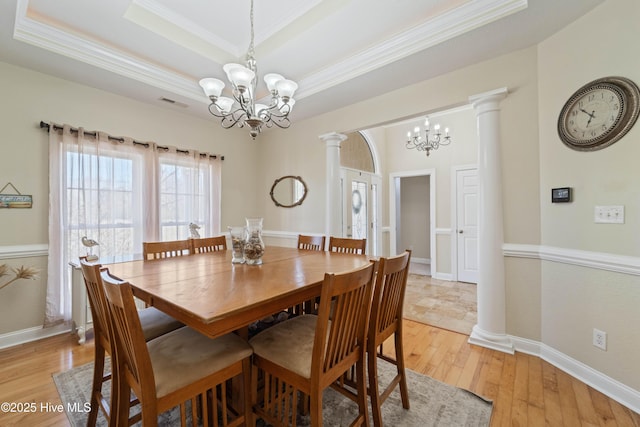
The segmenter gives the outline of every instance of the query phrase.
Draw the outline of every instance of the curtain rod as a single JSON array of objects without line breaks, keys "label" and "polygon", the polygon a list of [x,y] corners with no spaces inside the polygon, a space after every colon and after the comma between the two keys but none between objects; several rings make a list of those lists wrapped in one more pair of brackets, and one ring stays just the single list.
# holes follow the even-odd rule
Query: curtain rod
[{"label": "curtain rod", "polygon": [[[41,120],[39,125],[41,129],[45,129],[49,133],[51,125]],[[124,138],[107,135],[107,138],[112,141],[115,141],[123,143],[124,142]],[[149,143],[133,140],[133,144],[143,146],[147,148],[151,147]],[[97,137],[97,132],[85,132],[85,134],[95,137]],[[176,149],[177,152],[185,154],[189,154],[189,150],[184,150]],[[157,145],[157,148],[161,150],[169,150],[169,147]],[[63,127],[54,125],[54,130],[59,131],[63,129]],[[73,132],[77,133],[79,129],[71,127],[70,129],[73,134]],[[216,159],[219,155],[209,155],[209,157]],[[206,154],[202,153],[199,155],[202,157],[206,156]],[[225,160],[224,156],[220,156],[220,160]]]}]

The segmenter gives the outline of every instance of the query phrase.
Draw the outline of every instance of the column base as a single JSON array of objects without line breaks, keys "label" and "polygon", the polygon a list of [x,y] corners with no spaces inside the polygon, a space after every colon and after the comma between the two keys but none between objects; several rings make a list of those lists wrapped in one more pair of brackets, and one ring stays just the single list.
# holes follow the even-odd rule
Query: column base
[{"label": "column base", "polygon": [[468,342],[471,344],[477,345],[499,351],[510,354],[514,354],[514,348],[513,344],[508,336],[504,334],[494,334],[483,330],[476,324],[473,328]]}]

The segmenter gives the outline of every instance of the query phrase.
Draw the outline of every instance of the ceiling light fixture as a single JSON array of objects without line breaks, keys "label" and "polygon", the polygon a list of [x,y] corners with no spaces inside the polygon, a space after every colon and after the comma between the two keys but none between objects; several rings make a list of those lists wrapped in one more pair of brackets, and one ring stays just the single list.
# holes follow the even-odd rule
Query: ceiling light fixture
[{"label": "ceiling light fixture", "polygon": [[415,127],[413,134],[410,130],[407,134],[408,139],[406,142],[406,149],[416,149],[419,151],[425,151],[427,156],[429,156],[431,150],[436,150],[441,146],[449,145],[451,141],[449,134],[449,128],[445,128],[445,134],[443,139],[441,133],[439,124],[434,125],[434,131],[435,133],[430,140],[430,126],[428,116],[425,120],[425,133],[424,140],[420,133],[420,127]]},{"label": "ceiling light fixture", "polygon": [[299,86],[294,82],[278,74],[272,73],[264,75],[264,80],[270,93],[271,98],[268,105],[256,102],[257,70],[256,61],[254,57],[254,45],[253,0],[251,0],[250,18],[251,30],[251,39],[246,58],[246,67],[236,63],[225,64],[223,68],[232,86],[232,94],[233,98],[221,96],[225,83],[217,78],[203,78],[199,83],[210,100],[209,110],[211,114],[221,119],[221,125],[226,129],[236,126],[241,127],[248,126],[253,140],[261,131],[263,126],[270,128],[273,124],[281,128],[288,128],[290,124],[289,115],[295,102],[293,95]]}]

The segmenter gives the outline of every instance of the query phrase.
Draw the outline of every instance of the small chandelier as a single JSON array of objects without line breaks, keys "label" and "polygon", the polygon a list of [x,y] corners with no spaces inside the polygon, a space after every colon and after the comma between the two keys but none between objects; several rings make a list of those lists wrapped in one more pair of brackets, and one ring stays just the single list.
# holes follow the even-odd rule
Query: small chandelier
[{"label": "small chandelier", "polygon": [[232,94],[233,98],[221,96],[225,83],[217,78],[203,78],[199,83],[206,95],[211,101],[209,112],[216,117],[220,118],[223,128],[228,129],[236,125],[241,128],[247,126],[253,139],[261,132],[263,126],[269,128],[275,125],[281,128],[288,128],[290,124],[289,115],[295,102],[292,96],[299,86],[294,82],[278,74],[272,73],[264,75],[264,80],[270,93],[271,98],[268,105],[256,102],[257,66],[254,56],[254,45],[253,0],[251,0],[250,18],[251,30],[251,39],[246,58],[246,67],[236,63],[224,64],[223,69],[232,85]]},{"label": "small chandelier", "polygon": [[406,149],[416,149],[419,151],[425,151],[427,156],[429,156],[431,150],[436,150],[441,146],[449,145],[451,142],[449,134],[449,128],[445,128],[445,134],[443,139],[441,133],[439,124],[434,125],[434,133],[433,138],[430,139],[430,125],[429,120],[427,117],[424,124],[425,128],[425,133],[424,140],[420,133],[420,127],[415,127],[413,134],[409,131],[407,134],[408,139],[406,142]]}]

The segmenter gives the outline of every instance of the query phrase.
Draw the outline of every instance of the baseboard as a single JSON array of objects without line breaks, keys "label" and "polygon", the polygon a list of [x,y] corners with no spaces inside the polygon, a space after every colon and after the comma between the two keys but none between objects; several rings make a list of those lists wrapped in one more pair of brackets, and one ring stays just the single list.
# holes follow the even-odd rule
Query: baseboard
[{"label": "baseboard", "polygon": [[61,324],[49,328],[37,327],[30,328],[16,331],[0,335],[0,349],[11,347],[17,345],[39,340],[45,338],[65,333],[71,333],[71,326],[68,324]]},{"label": "baseboard", "polygon": [[453,281],[453,275],[449,273],[433,272],[431,276],[435,279],[447,281]]},{"label": "baseboard", "polygon": [[616,401],[637,413],[640,413],[640,391],[634,389],[588,366],[583,363],[568,356],[544,344],[534,341],[522,338],[511,336],[510,338],[515,348],[515,350],[536,356],[544,360]]}]

